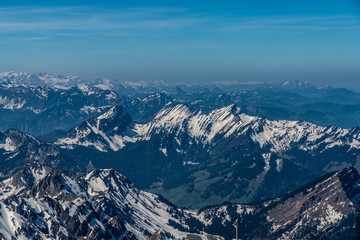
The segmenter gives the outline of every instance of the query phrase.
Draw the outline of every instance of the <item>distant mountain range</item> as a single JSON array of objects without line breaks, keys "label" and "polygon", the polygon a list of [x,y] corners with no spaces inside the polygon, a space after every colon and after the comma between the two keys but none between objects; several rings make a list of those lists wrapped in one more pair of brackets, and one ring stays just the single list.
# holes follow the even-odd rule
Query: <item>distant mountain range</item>
[{"label": "distant mountain range", "polygon": [[259,89],[263,89],[303,90],[308,90],[315,89],[320,90],[333,89],[327,85],[319,86],[315,86],[308,82],[304,82],[297,80],[291,80],[280,82],[231,82],[227,81],[208,83],[178,84],[167,84],[163,81],[141,81],[137,82],[121,81],[114,79],[105,78],[89,79],[83,79],[78,76],[70,75],[60,75],[45,73],[40,73],[30,74],[23,72],[19,73],[10,71],[8,72],[0,72],[0,81],[11,85],[45,86],[57,89],[68,89],[74,87],[79,84],[86,84],[105,90],[112,90],[126,96],[164,91],[173,93],[177,92],[198,93],[217,93],[255,90]]},{"label": "distant mountain range", "polygon": [[[236,103],[246,114],[263,117],[272,120],[303,120],[323,126],[335,125],[346,128],[360,125],[360,94],[349,90],[327,86],[315,86],[308,83],[294,80],[275,83],[249,82],[250,83],[225,82],[185,85],[168,85],[162,82],[122,82],[104,78],[92,80],[84,80],[74,76],[60,76],[43,73],[35,74],[4,72],[0,74],[0,129],[16,128],[38,136],[47,134],[55,130],[66,130],[93,116],[103,113],[108,106],[121,103],[126,112],[130,114],[135,121],[145,120],[155,113],[154,111],[147,112],[144,107],[146,103],[145,99],[162,92],[162,99],[157,106],[152,106],[157,111],[168,102],[183,103],[206,112]],[[57,113],[51,112],[55,108],[60,108],[61,116],[56,116]],[[49,117],[53,121],[52,125],[44,120]],[[44,127],[36,126],[37,122],[45,125]],[[112,95],[110,100],[108,94]]]},{"label": "distant mountain range", "polygon": [[1,130],[5,130],[9,128],[15,128],[28,133],[36,135],[43,135],[58,129],[62,130],[67,129],[91,117],[102,113],[109,109],[113,104],[121,104],[122,98],[114,92],[84,85],[78,85],[69,89],[55,89],[46,87],[32,87],[20,85],[9,85],[4,82],[0,84],[0,116]]}]

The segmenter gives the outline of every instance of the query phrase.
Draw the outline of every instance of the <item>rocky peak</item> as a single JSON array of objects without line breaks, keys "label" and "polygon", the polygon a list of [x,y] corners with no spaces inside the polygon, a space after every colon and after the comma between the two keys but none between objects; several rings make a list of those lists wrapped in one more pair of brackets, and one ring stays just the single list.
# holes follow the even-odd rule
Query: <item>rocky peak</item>
[{"label": "rocky peak", "polygon": [[[33,144],[40,144],[40,141],[38,140],[34,137],[30,135],[28,135],[16,129],[10,129],[1,134],[0,132],[0,140],[7,142],[9,144],[9,148],[11,145],[14,149],[14,150],[24,145]],[[2,134],[2,138],[1,136]]]},{"label": "rocky peak", "polygon": [[[102,131],[108,134],[112,134],[116,133],[118,134],[126,130],[126,129],[132,121],[132,120],[129,114],[124,112],[121,106],[114,106],[108,111],[102,115],[96,118],[96,125],[100,131]],[[94,121],[89,121],[92,122]]]},{"label": "rocky peak", "polygon": [[149,104],[150,103],[152,103],[163,104],[172,101],[172,98],[169,96],[164,92],[160,92],[160,93],[149,94],[149,95],[142,99],[141,98],[142,102]]}]

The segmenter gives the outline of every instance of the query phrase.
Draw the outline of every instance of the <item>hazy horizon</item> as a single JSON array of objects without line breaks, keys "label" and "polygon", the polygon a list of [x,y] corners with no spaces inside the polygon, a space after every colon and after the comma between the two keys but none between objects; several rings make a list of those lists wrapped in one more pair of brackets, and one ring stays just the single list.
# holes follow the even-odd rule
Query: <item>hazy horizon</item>
[{"label": "hazy horizon", "polygon": [[56,3],[44,1],[14,1],[0,4],[1,57],[0,62],[0,70],[33,73],[42,72],[78,75],[83,78],[91,78],[106,77],[123,81],[149,81],[160,80],[169,83],[217,82],[222,81],[252,82],[278,82],[294,79],[311,82],[316,85],[328,84],[336,87],[359,88],[360,70],[360,9],[357,1],[321,1],[314,2],[308,1],[297,2],[281,1],[270,2],[264,1],[236,1],[223,2],[189,1],[115,2],[99,3],[95,1],[61,1]]}]

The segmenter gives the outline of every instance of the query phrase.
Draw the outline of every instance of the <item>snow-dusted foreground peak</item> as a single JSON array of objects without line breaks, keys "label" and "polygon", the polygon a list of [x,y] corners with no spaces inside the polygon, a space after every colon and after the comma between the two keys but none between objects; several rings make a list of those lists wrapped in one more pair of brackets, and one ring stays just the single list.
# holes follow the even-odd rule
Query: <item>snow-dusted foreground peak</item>
[{"label": "snow-dusted foreground peak", "polygon": [[[271,225],[273,231],[273,235],[280,234],[282,239],[301,238],[305,238],[310,235],[309,232],[327,232],[332,227],[343,224],[342,221],[350,216],[359,214],[357,209],[360,203],[360,176],[356,169],[352,167],[347,167],[341,171],[331,175],[303,188],[271,205],[267,213],[266,218]],[[283,229],[289,229],[284,233]],[[353,221],[350,225],[351,227],[354,223]],[[328,238],[332,239],[329,234]],[[354,238],[349,236],[350,239]]]},{"label": "snow-dusted foreground peak", "polygon": [[227,238],[235,237],[233,223],[238,218],[240,229],[248,229],[240,232],[240,238],[256,238],[279,239],[304,238],[311,236],[341,236],[345,233],[349,238],[360,237],[356,231],[342,232],[336,229],[349,228],[355,224],[355,216],[359,215],[358,209],[360,198],[360,176],[354,168],[346,168],[339,172],[331,174],[289,195],[269,201],[251,205],[233,204],[229,203],[197,210],[185,210],[178,208],[162,198],[139,189],[125,177],[113,169],[95,170],[86,174],[70,174],[36,164],[28,164],[15,175],[0,182],[0,235],[4,239],[72,239],[80,237],[86,237],[90,239],[144,239],[153,234],[153,239],[211,239],[220,240],[224,238],[204,233],[209,231],[215,234],[223,234]]},{"label": "snow-dusted foreground peak", "polygon": [[[169,239],[187,239],[186,229],[190,229],[185,222],[189,215],[155,195],[143,191],[139,189],[125,177],[114,170],[95,170],[85,175],[78,176],[43,167],[37,164],[26,165],[26,166],[14,176],[0,183],[0,234],[5,239],[28,239],[32,238],[49,239],[72,239],[83,236],[92,239],[143,239],[161,229]],[[200,235],[195,233],[201,239],[207,239],[207,234]],[[221,237],[211,236],[215,239],[221,240]]]}]

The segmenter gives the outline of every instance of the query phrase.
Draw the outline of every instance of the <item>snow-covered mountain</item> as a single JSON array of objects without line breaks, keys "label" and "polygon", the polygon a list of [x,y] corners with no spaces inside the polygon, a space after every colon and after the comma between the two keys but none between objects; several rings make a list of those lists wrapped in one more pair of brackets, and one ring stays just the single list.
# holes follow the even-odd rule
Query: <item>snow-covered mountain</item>
[{"label": "snow-covered mountain", "polygon": [[[235,104],[205,114],[201,111],[191,109],[184,104],[174,106],[166,106],[145,123],[134,123],[121,107],[114,107],[106,113],[83,123],[69,131],[66,137],[58,139],[55,143],[64,149],[68,149],[71,156],[86,164],[91,160],[96,167],[105,167],[112,166],[128,176],[143,188],[155,192],[159,192],[180,206],[195,207],[226,201],[249,202],[277,196],[288,192],[327,172],[338,170],[348,165],[359,166],[360,146],[359,128],[347,129],[332,126],[323,127],[302,121],[272,121],[262,118],[245,115]],[[146,179],[139,176],[148,175]],[[88,154],[84,154],[84,146]]]},{"label": "snow-covered mountain", "polygon": [[177,207],[159,196],[140,190],[124,176],[112,169],[94,170],[85,174],[77,174],[65,172],[34,163],[28,163],[13,176],[0,182],[0,237],[5,240],[13,239],[145,239],[151,235],[151,239],[197,239],[210,240],[230,239],[235,236],[233,223],[238,219],[240,239],[253,239],[257,238],[276,239],[307,238],[312,237],[357,239],[359,235],[356,219],[360,216],[358,210],[360,194],[360,176],[354,168],[347,168],[339,172],[330,174],[287,196],[253,205],[227,204],[205,208],[200,210],[185,210]]},{"label": "snow-covered mountain", "polygon": [[[139,189],[125,177],[114,170],[95,170],[79,176],[63,172],[36,164],[27,164],[21,171],[0,183],[0,236],[4,239],[75,239],[82,236],[88,239],[144,239],[160,229],[165,233],[166,239],[188,239],[186,229],[190,230],[185,221],[191,217],[183,211],[170,204],[158,196],[143,191]],[[205,232],[200,235],[195,233],[198,239],[224,239],[216,236],[209,236]]]},{"label": "snow-covered mountain", "polygon": [[124,136],[123,133],[127,131],[132,121],[131,117],[123,111],[121,106],[113,106],[110,110],[103,114],[98,117],[91,118],[91,119],[70,130],[66,138],[59,139],[56,143],[60,145],[66,145],[71,147],[71,145],[80,145],[88,147],[94,147],[101,151],[106,151],[110,149],[115,151],[125,146],[125,143],[129,141],[136,141],[127,135],[132,134],[127,132]]}]

